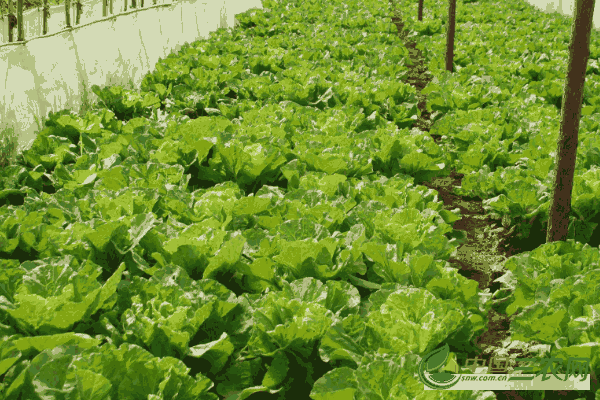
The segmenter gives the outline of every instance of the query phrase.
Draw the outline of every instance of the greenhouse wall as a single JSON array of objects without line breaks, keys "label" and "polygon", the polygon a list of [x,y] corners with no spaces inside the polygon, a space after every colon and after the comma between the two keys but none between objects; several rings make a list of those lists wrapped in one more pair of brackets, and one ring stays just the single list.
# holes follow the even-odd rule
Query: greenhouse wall
[{"label": "greenhouse wall", "polygon": [[[152,0],[147,0],[143,8],[113,9],[114,14],[102,17],[102,0],[95,0],[91,2],[84,2],[83,13],[79,25],[75,25],[75,17],[71,17],[71,28],[65,26],[64,6],[52,6],[48,33],[44,35],[36,31],[34,20],[38,10],[30,10],[24,13],[25,41],[17,41],[16,28],[13,43],[0,42],[0,76],[5,78],[0,83],[0,131],[11,126],[19,141],[18,151],[29,148],[38,130],[37,118],[39,122],[51,111],[56,112],[69,108],[78,113],[85,98],[93,103],[98,98],[90,89],[94,84],[103,87],[110,85],[120,85],[129,89],[138,89],[144,76],[154,69],[158,60],[179,49],[185,44],[208,37],[209,33],[219,28],[234,27],[234,16],[252,8],[262,9],[261,0],[182,0],[171,2],[160,0],[154,6]],[[7,25],[0,25],[3,29],[3,39],[7,38]],[[62,18],[63,24],[56,23]],[[113,4],[123,3],[117,0]]]}]

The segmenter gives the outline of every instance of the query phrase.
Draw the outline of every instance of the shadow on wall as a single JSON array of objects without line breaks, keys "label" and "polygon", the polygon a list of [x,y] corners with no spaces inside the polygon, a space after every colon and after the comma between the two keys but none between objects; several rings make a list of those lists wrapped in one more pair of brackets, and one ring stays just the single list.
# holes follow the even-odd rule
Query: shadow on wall
[{"label": "shadow on wall", "polygon": [[[25,40],[29,40],[39,36],[43,36],[43,11],[42,6],[31,0],[24,0],[23,25]],[[48,35],[59,32],[66,28],[65,5],[65,0],[49,0]],[[103,4],[102,0],[88,0],[82,2],[82,11],[79,25],[85,24],[103,18]],[[144,6],[142,7],[142,0],[136,0],[136,8],[131,7],[133,0],[113,0],[113,13],[110,12],[110,0],[107,12],[107,17],[124,12],[125,8],[125,3],[127,3],[127,11],[150,7],[156,5],[164,4],[166,0],[144,0]],[[3,15],[0,19],[0,43],[9,43],[8,28],[7,8],[1,10]],[[70,14],[71,22],[71,26],[77,26],[76,21],[76,0],[71,0]],[[17,27],[13,28],[13,41],[17,41]],[[15,4],[14,12],[16,15],[16,0],[12,0]],[[42,4],[42,0],[38,1]]]},{"label": "shadow on wall", "polygon": [[0,82],[0,131],[11,126],[18,137],[20,151],[29,147],[37,135],[39,128],[38,122],[52,111],[57,112],[64,109],[70,109],[76,112],[84,105],[85,92],[89,92],[89,101],[96,102],[97,96],[89,89],[94,85],[101,87],[116,85],[139,91],[139,85],[146,74],[154,69],[159,59],[164,59],[171,53],[179,51],[184,44],[207,38],[210,33],[221,27],[235,26],[234,15],[252,8],[262,9],[261,0],[182,0],[174,2],[132,10],[29,40],[0,45],[0,76],[7,77]]},{"label": "shadow on wall", "polygon": [[[23,11],[25,11],[36,8],[41,8],[43,5],[43,0],[23,0]],[[4,15],[8,13],[8,5],[4,1],[0,6],[0,13]],[[48,3],[50,6],[59,4],[59,0],[48,0]],[[16,1],[15,3],[15,10],[16,8]]]}]

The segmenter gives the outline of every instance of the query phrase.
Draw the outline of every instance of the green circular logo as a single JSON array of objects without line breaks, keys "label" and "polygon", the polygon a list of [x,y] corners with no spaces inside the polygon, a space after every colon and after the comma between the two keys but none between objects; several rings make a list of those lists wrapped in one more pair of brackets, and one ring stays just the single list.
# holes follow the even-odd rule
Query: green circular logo
[{"label": "green circular logo", "polygon": [[450,354],[450,350],[448,344],[425,355],[419,364],[418,373],[420,379],[424,384],[433,389],[448,389],[455,385],[460,379],[460,374],[456,374],[448,371],[441,371],[446,364]]}]

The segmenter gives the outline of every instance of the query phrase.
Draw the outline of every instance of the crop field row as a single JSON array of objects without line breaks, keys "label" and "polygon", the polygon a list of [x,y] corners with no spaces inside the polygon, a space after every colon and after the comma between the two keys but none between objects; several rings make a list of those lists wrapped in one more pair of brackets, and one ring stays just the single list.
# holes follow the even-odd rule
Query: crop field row
[{"label": "crop field row", "polygon": [[[568,241],[545,243],[551,177],[554,166],[570,21],[557,15],[547,16],[521,1],[458,1],[454,72],[443,69],[447,1],[427,0],[423,21],[418,21],[416,2],[321,0],[263,1],[263,7],[237,15],[238,28],[218,30],[159,61],[135,92],[118,86],[90,88],[101,100],[83,115],[66,109],[50,115],[32,145],[0,172],[0,399],[238,400],[249,399],[550,399],[597,399],[600,283],[598,217],[598,105],[598,34],[593,31],[573,192],[573,214]],[[416,374],[425,355],[443,347],[461,366],[467,358],[490,359],[493,355],[528,356],[542,348],[554,357],[588,357],[593,378],[591,391],[426,391]]]}]

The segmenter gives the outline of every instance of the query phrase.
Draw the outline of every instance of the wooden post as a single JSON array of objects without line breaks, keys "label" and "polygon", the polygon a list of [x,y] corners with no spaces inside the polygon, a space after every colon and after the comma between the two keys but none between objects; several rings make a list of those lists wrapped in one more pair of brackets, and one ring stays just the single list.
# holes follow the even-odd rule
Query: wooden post
[{"label": "wooden post", "polygon": [[71,27],[70,10],[70,0],[65,0],[65,7],[66,21],[66,25],[67,27]]},{"label": "wooden post", "polygon": [[76,3],[76,9],[77,7],[76,16],[76,25],[79,25],[80,23],[80,19],[82,11],[82,7],[83,7],[81,0],[77,0]]},{"label": "wooden post", "polygon": [[424,0],[419,0],[418,7],[418,20],[421,21],[422,21],[423,15],[423,6]]},{"label": "wooden post", "polygon": [[448,24],[447,31],[447,38],[446,61],[446,70],[452,72],[453,72],[454,41],[455,31],[455,24],[456,4],[456,0],[449,0]]},{"label": "wooden post", "polygon": [[9,31],[9,42],[14,42],[13,29],[16,25],[16,21],[17,19],[14,13],[14,7],[13,0],[8,0],[8,11]]},{"label": "wooden post", "polygon": [[578,133],[586,71],[589,54],[589,47],[594,10],[595,0],[576,0],[575,9],[571,32],[571,39],[569,49],[569,57],[564,85],[561,109],[561,122],[558,141],[552,194],[547,231],[546,242],[565,241],[568,235],[569,217],[571,209],[571,200],[578,141]]},{"label": "wooden post", "polygon": [[46,35],[48,32],[48,23],[49,11],[49,7],[48,0],[44,0],[43,13],[43,35]]},{"label": "wooden post", "polygon": [[17,0],[17,17],[18,41],[24,41],[24,37],[23,16],[23,0]]}]

